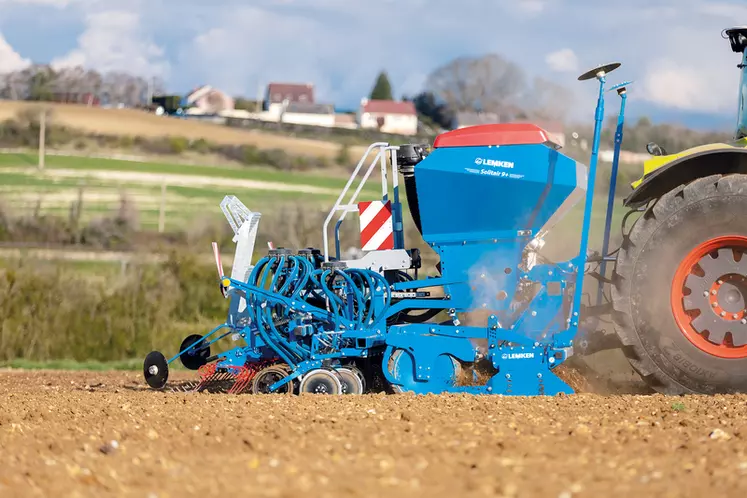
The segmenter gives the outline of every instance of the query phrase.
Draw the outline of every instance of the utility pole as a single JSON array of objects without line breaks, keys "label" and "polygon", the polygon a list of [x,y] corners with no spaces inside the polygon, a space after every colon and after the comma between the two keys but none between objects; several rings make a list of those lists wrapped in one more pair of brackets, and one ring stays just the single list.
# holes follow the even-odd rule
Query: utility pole
[{"label": "utility pole", "polygon": [[46,122],[46,109],[42,109],[40,117],[39,147],[39,155],[38,166],[39,170],[43,170],[45,165],[45,144]]}]

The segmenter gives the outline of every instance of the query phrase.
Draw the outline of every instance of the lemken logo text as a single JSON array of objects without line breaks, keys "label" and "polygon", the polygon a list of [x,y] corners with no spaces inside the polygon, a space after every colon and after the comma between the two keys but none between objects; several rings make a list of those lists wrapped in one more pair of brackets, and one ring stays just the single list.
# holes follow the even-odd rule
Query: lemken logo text
[{"label": "lemken logo text", "polygon": [[510,168],[514,168],[514,163],[507,161],[502,161],[490,159],[485,159],[479,157],[475,159],[475,165],[481,165],[512,169]]},{"label": "lemken logo text", "polygon": [[502,359],[530,359],[534,358],[535,354],[536,353],[530,352],[528,353],[505,353],[502,355]]}]

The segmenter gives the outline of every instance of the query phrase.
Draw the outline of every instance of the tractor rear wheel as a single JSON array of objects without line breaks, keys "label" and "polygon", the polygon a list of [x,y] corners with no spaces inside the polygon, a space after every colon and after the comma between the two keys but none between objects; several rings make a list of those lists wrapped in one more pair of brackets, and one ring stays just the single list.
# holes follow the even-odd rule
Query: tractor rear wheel
[{"label": "tractor rear wheel", "polygon": [[612,293],[615,327],[631,365],[654,390],[666,394],[747,392],[747,175],[735,174],[726,176],[715,175],[699,179],[670,191],[655,202],[637,221],[624,241],[617,258]]}]

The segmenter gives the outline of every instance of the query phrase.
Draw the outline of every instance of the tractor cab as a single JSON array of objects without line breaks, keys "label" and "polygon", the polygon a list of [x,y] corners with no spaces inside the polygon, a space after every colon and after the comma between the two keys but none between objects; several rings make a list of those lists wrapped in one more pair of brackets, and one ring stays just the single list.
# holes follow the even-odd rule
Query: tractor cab
[{"label": "tractor cab", "polygon": [[739,91],[738,117],[735,135],[735,139],[739,140],[747,137],[747,109],[744,107],[747,103],[747,26],[726,29],[723,34],[730,42],[732,50],[736,53],[742,54],[742,59],[738,67],[741,73],[741,77]]}]

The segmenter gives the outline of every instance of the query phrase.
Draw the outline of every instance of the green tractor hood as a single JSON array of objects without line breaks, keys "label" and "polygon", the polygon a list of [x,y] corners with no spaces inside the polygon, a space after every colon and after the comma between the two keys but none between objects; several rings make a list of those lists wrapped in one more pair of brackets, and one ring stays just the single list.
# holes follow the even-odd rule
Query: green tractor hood
[{"label": "green tractor hood", "polygon": [[655,156],[643,163],[643,176],[639,179],[631,183],[631,187],[634,189],[638,188],[652,173],[669,164],[686,158],[716,151],[721,151],[737,149],[743,149],[747,150],[747,138],[742,138],[730,143],[720,143],[708,144],[687,149],[678,153],[661,156]]}]

